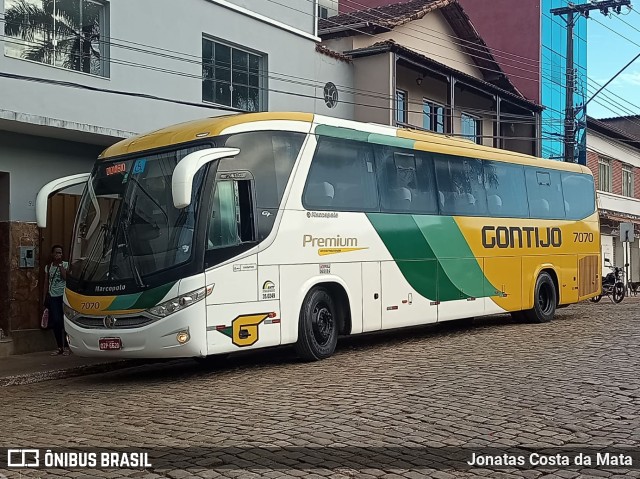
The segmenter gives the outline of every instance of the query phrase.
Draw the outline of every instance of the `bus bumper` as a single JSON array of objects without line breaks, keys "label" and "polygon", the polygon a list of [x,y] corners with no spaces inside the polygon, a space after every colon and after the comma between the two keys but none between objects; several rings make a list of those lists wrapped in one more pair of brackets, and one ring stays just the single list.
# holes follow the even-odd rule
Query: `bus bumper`
[{"label": "bus bumper", "polygon": [[[106,359],[133,358],[180,358],[202,356],[206,356],[207,352],[206,335],[206,315],[205,302],[201,301],[185,309],[141,327],[123,329],[102,327],[98,328],[85,328],[65,317],[65,331],[68,337],[70,350],[79,356],[86,357],[98,357]],[[119,349],[101,349],[101,343],[120,344]],[[103,341],[111,338],[116,341]],[[118,316],[115,316],[117,325]],[[179,337],[185,342],[180,342]]]}]

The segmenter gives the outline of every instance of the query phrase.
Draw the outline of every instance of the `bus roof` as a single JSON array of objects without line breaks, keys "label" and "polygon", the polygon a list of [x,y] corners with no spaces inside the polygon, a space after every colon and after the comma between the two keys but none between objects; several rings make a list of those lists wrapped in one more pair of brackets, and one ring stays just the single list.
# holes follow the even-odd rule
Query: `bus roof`
[{"label": "bus roof", "polygon": [[591,174],[590,170],[584,166],[539,158],[529,155],[476,144],[470,141],[441,134],[417,130],[365,123],[306,113],[290,112],[262,112],[219,116],[201,119],[174,125],[123,140],[107,148],[100,154],[99,159],[107,159],[140,152],[193,141],[203,138],[218,136],[231,127],[247,123],[277,121],[298,121],[308,123],[315,123],[323,134],[345,138],[354,138],[375,143],[380,143],[426,151],[516,163],[562,170],[581,172]]},{"label": "bus roof", "polygon": [[227,128],[241,124],[253,122],[285,120],[292,121],[313,122],[314,114],[302,113],[292,113],[267,112],[263,113],[254,113],[218,116],[201,119],[173,125],[154,131],[123,140],[107,148],[100,154],[99,159],[105,159],[173,145],[219,135]]}]

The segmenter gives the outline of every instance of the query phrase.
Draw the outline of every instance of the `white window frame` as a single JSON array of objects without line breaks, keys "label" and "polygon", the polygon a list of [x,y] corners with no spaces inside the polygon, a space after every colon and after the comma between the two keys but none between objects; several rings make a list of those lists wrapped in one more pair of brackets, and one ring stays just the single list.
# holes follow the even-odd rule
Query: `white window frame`
[{"label": "white window frame", "polygon": [[634,171],[632,166],[628,165],[622,165],[622,195],[629,197],[634,197]]},{"label": "white window frame", "polygon": [[[612,162],[610,158],[598,157],[598,190],[605,192],[612,192]],[[603,175],[603,169],[607,173]]]},{"label": "white window frame", "polygon": [[[232,60],[230,79],[230,85],[231,90],[230,99],[230,104],[221,103],[204,99],[204,91],[202,100],[203,102],[227,107],[228,108],[233,108],[239,111],[256,112],[260,112],[267,111],[266,90],[266,55],[234,44],[229,43],[207,35],[203,35],[202,39],[212,43],[212,47],[215,51],[215,44],[222,45],[231,49],[231,56]],[[243,52],[259,58],[258,87],[258,106],[257,110],[245,110],[233,106],[233,51]],[[202,58],[203,68],[205,63],[204,58],[204,50],[201,56]],[[203,83],[204,81],[204,72],[203,74]]]}]

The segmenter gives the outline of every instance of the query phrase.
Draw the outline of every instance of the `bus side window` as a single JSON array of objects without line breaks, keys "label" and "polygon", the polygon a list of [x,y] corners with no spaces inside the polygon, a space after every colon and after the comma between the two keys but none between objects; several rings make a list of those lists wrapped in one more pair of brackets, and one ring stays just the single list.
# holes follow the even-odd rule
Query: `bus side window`
[{"label": "bus side window", "polygon": [[484,182],[483,162],[479,159],[446,155],[437,155],[435,161],[436,182],[438,186],[440,202],[440,214],[444,215],[477,216],[483,216],[487,214],[487,194]]},{"label": "bus side window", "polygon": [[422,214],[437,214],[438,210],[436,201],[435,182],[432,159],[424,153],[380,145],[376,145],[375,150],[382,210],[392,212]]},{"label": "bus side window", "polygon": [[306,209],[345,211],[376,211],[378,207],[378,196],[375,167],[372,145],[366,142],[348,140],[319,136],[318,143],[309,172],[302,199],[303,204]]},{"label": "bus side window", "polygon": [[524,169],[521,165],[491,161],[484,161],[484,178],[487,195],[488,211],[489,215],[500,217],[512,217],[527,218],[529,215],[528,203],[526,191]]},{"label": "bus side window", "polygon": [[528,167],[525,172],[527,192],[530,214],[531,218],[554,219],[565,219],[565,212],[564,200],[561,187],[560,172],[555,170],[545,170]]},{"label": "bus side window", "polygon": [[255,241],[255,234],[251,182],[246,180],[240,181],[218,181],[215,186],[214,198],[209,223],[207,249],[213,249],[241,245],[239,244]]}]

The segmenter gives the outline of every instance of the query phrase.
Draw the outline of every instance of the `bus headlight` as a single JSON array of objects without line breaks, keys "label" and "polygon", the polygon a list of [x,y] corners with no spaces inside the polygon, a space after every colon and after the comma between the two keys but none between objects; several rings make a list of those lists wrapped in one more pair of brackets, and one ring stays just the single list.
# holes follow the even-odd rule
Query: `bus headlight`
[{"label": "bus headlight", "polygon": [[74,320],[80,313],[76,311],[69,306],[67,304],[63,303],[63,310],[65,317],[69,319],[70,320]]},{"label": "bus headlight", "polygon": [[155,316],[163,318],[169,315],[186,308],[200,301],[213,292],[213,285],[204,287],[177,297],[153,307],[147,310],[149,313]]}]

